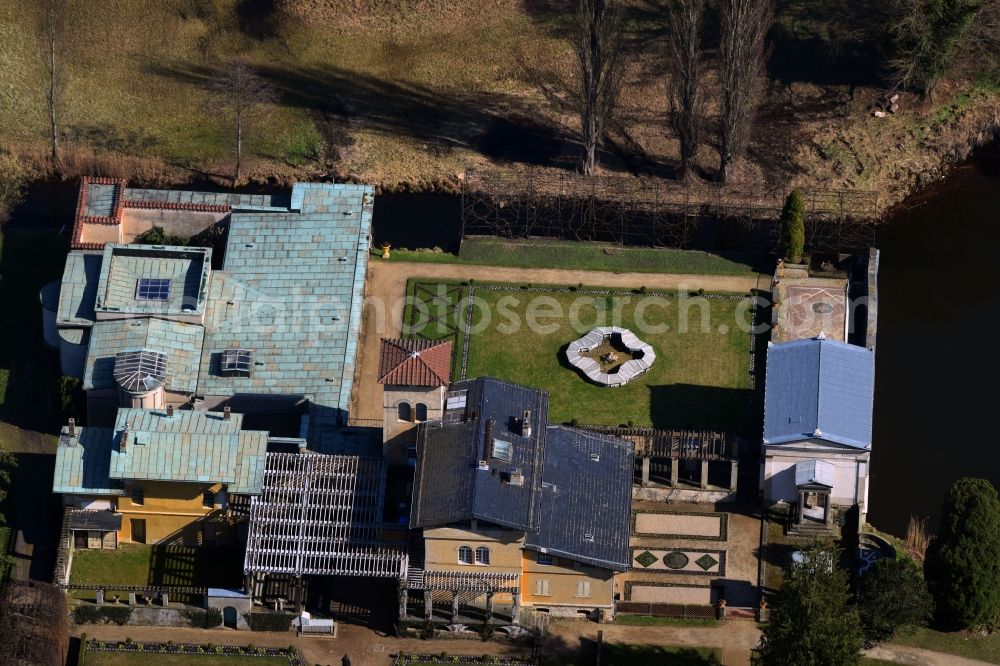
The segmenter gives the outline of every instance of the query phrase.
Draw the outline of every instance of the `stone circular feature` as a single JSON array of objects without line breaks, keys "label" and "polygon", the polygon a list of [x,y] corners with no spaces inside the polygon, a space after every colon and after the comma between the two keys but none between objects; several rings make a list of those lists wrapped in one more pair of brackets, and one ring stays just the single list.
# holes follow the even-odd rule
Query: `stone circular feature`
[{"label": "stone circular feature", "polygon": [[[617,327],[599,327],[592,330],[582,337],[569,343],[565,352],[567,362],[578,370],[588,379],[598,385],[612,387],[622,386],[650,369],[656,358],[656,354],[651,345],[643,341],[628,329]],[[596,359],[592,354],[603,349],[607,350]]]},{"label": "stone circular feature", "polygon": [[673,569],[681,569],[688,565],[689,559],[687,555],[679,551],[672,551],[663,556],[663,562],[666,567]]}]

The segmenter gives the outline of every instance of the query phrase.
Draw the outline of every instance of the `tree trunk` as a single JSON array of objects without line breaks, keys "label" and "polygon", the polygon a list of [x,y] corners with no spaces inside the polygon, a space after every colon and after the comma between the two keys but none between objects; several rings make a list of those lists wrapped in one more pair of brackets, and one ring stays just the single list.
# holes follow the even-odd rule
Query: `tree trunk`
[{"label": "tree trunk", "polygon": [[235,174],[233,184],[234,189],[241,180],[242,176],[241,160],[242,154],[242,114],[238,112],[236,122],[236,157]]},{"label": "tree trunk", "polygon": [[51,158],[53,168],[59,173],[60,167],[58,147],[58,131],[56,109],[56,59],[54,6],[50,6],[48,11],[47,26],[48,35],[50,83],[48,99],[50,126]]},{"label": "tree trunk", "polygon": [[597,143],[595,123],[592,118],[585,133],[585,158],[583,170],[585,175],[593,175],[596,170],[596,143]]},{"label": "tree trunk", "polygon": [[731,176],[732,158],[726,155],[723,155],[720,160],[719,179],[721,183],[725,184],[730,180]]}]

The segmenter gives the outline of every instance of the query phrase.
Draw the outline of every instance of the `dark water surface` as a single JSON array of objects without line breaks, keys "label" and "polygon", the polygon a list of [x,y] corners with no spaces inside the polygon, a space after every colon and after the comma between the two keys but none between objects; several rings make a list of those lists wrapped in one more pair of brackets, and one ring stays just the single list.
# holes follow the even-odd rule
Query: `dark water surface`
[{"label": "dark water surface", "polygon": [[869,519],[877,528],[904,535],[909,516],[928,517],[933,530],[943,494],[954,481],[963,476],[984,476],[1000,489],[1000,144],[995,144],[928,190],[907,200],[879,233],[877,243],[881,251],[874,424]]}]

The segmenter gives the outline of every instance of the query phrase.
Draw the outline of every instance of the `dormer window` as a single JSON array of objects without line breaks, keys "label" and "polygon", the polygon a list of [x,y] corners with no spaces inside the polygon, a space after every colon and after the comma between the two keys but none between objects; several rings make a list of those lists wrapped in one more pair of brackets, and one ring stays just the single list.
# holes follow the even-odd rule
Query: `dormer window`
[{"label": "dormer window", "polygon": [[171,279],[151,278],[140,278],[137,283],[136,300],[162,301],[166,301],[170,298],[172,283]]}]

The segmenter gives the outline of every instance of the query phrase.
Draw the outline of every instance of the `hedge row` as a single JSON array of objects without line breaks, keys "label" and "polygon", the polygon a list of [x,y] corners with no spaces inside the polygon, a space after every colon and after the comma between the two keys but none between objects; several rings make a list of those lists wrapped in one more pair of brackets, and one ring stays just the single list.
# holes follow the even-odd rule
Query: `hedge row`
[{"label": "hedge row", "polygon": [[251,630],[256,631],[287,632],[291,627],[292,615],[281,613],[267,612],[269,613],[249,613],[244,616],[246,619]]},{"label": "hedge row", "polygon": [[73,608],[73,616],[75,624],[92,624],[111,623],[122,626],[128,623],[132,613],[131,607],[125,606],[97,606],[85,604],[79,604]]}]

